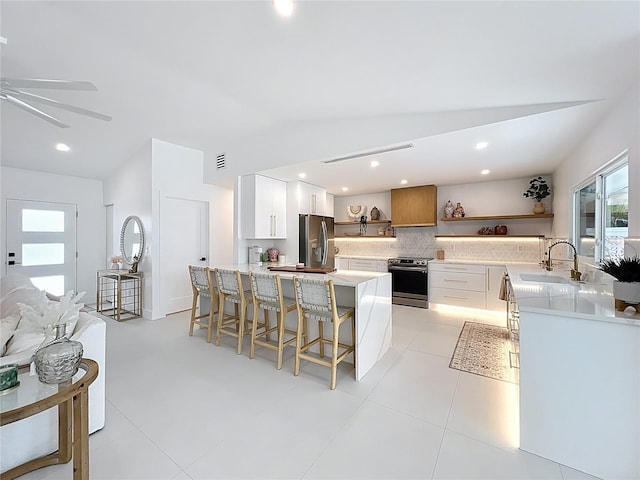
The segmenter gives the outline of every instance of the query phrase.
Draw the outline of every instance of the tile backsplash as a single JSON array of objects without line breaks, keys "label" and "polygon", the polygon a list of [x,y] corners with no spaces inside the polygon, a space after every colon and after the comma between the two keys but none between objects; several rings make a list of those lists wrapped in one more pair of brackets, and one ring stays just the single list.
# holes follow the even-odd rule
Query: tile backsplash
[{"label": "tile backsplash", "polygon": [[545,240],[527,239],[522,241],[512,238],[501,239],[497,236],[489,238],[458,238],[454,239],[442,238],[436,238],[436,227],[402,227],[395,230],[396,240],[384,239],[357,239],[351,240],[342,238],[336,241],[336,245],[340,250],[339,255],[369,256],[385,258],[398,257],[430,257],[435,258],[437,250],[445,250],[445,259],[458,260],[521,262],[540,262],[544,256]]}]

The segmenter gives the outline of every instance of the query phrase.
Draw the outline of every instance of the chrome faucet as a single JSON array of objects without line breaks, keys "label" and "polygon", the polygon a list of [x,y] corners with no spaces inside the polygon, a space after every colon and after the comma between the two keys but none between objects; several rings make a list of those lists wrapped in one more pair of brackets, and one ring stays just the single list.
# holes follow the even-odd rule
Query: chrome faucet
[{"label": "chrome faucet", "polygon": [[573,250],[573,269],[571,269],[571,279],[574,280],[579,281],[581,277],[581,273],[578,269],[578,261],[577,250],[573,244],[565,240],[561,240],[556,242],[549,246],[547,253],[547,259],[545,263],[545,267],[547,271],[552,271],[552,262],[551,251],[553,247],[559,244],[566,244],[570,246]]}]

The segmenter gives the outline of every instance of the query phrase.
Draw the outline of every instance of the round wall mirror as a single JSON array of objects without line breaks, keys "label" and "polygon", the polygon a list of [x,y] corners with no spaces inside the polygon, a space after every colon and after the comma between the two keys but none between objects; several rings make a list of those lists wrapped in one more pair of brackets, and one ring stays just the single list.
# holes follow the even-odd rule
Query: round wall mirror
[{"label": "round wall mirror", "polygon": [[145,244],[143,224],[139,217],[135,216],[130,216],[125,219],[122,227],[120,239],[120,250],[125,262],[128,264],[132,264],[137,261],[141,263],[143,255]]}]

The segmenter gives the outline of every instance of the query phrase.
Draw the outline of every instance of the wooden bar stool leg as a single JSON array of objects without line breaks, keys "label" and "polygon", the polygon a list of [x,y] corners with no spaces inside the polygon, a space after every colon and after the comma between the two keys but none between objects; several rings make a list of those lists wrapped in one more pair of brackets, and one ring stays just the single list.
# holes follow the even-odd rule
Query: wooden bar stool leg
[{"label": "wooden bar stool leg", "polygon": [[332,347],[331,370],[331,378],[330,389],[334,390],[336,386],[337,368],[338,343],[339,337],[339,329],[340,323],[334,320],[333,325],[333,334]]},{"label": "wooden bar stool leg", "polygon": [[211,343],[211,339],[212,335],[214,318],[215,312],[215,305],[213,297],[210,302],[210,310],[208,318],[208,322],[207,343]]},{"label": "wooden bar stool leg", "polygon": [[253,311],[254,311],[253,317],[254,319],[251,332],[251,338],[250,351],[249,358],[253,359],[255,352],[255,343],[258,325],[257,326],[258,310],[258,301],[254,302],[254,307]]},{"label": "wooden bar stool leg", "polygon": [[[265,332],[269,330],[270,324],[270,317],[269,312],[266,308],[264,311],[264,322],[263,327],[264,325]],[[270,333],[266,333],[265,337],[266,341],[270,341]]]},{"label": "wooden bar stool leg", "polygon": [[283,359],[284,337],[285,321],[286,313],[283,308],[281,311],[277,313],[277,329],[278,341],[277,368],[279,371],[282,367]]},{"label": "wooden bar stool leg", "polygon": [[194,328],[196,312],[197,302],[197,294],[194,293],[192,302],[191,315],[190,328],[189,332],[189,336],[192,336]]},{"label": "wooden bar stool leg", "polygon": [[220,341],[221,327],[224,320],[224,295],[220,292],[219,299],[219,306],[218,310],[219,314],[219,318],[217,324],[215,341],[215,345],[219,345]]},{"label": "wooden bar stool leg", "polygon": [[324,338],[323,327],[323,323],[322,321],[318,321],[319,336],[320,340],[319,345],[319,354],[322,359],[324,356]]},{"label": "wooden bar stool leg", "polygon": [[299,355],[301,350],[302,345],[303,327],[306,332],[306,319],[303,319],[303,315],[300,311],[298,315],[297,329],[296,350],[294,368],[294,375],[297,376],[299,375],[300,367],[300,359]]},{"label": "wooden bar stool leg", "polygon": [[237,355],[241,354],[242,348],[242,343],[244,332],[245,326],[247,305],[243,303],[239,304],[241,305],[235,304],[237,313],[239,310],[240,316],[237,325],[238,340],[237,343]]}]

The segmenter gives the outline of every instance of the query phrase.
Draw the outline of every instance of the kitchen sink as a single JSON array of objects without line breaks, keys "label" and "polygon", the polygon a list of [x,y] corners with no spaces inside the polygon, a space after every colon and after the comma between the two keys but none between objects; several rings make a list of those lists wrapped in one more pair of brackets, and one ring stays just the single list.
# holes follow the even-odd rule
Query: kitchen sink
[{"label": "kitchen sink", "polygon": [[520,276],[521,280],[530,282],[547,283],[564,284],[568,284],[572,281],[568,278],[563,277],[556,275],[538,274],[532,273],[521,273]]}]

